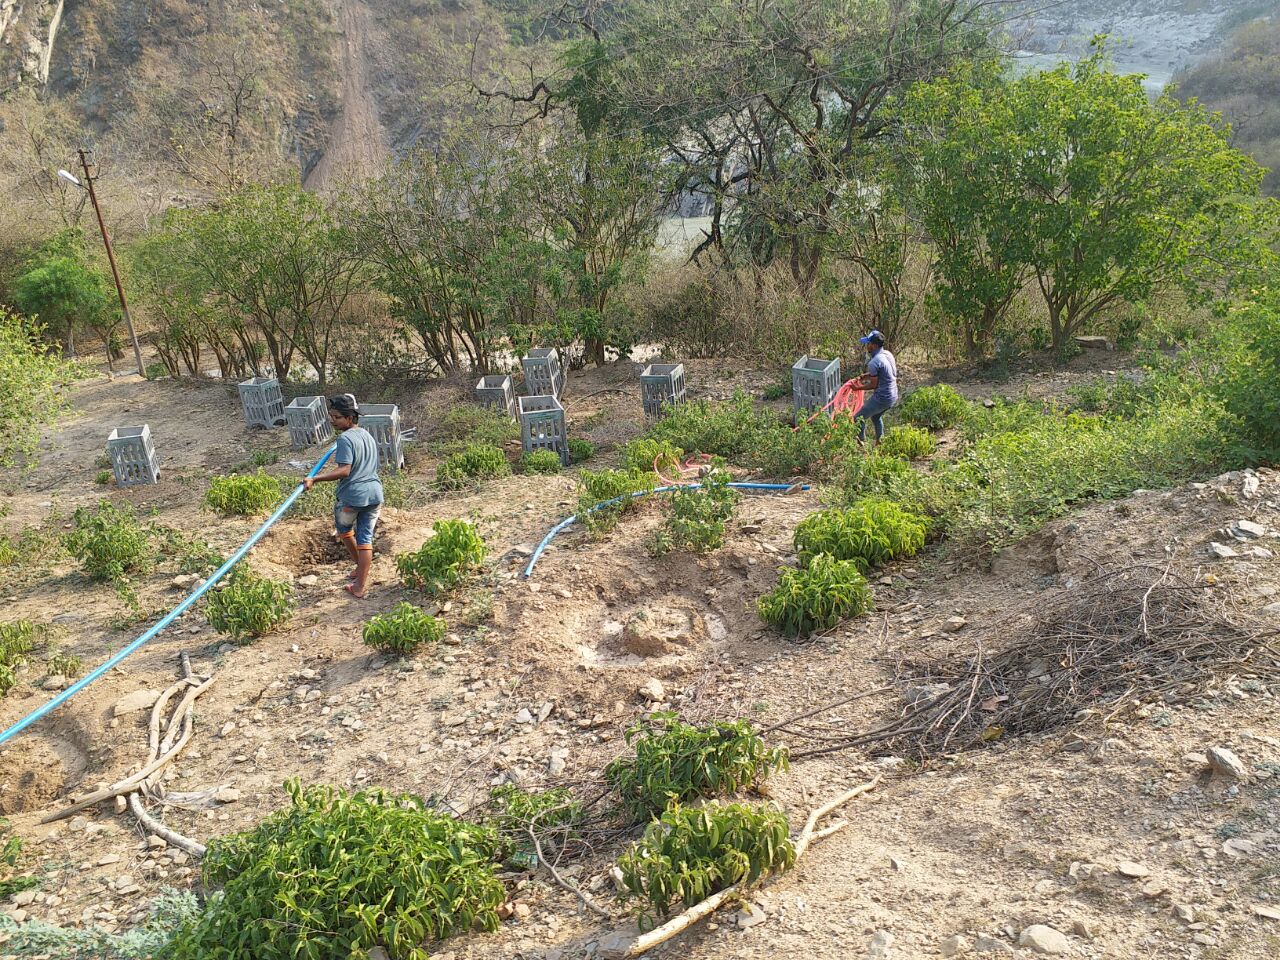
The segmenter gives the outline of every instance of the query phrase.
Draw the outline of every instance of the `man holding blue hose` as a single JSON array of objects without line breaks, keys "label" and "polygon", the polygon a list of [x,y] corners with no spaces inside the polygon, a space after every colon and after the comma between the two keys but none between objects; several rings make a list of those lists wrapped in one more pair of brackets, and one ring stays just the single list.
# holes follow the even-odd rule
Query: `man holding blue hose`
[{"label": "man holding blue hose", "polygon": [[372,565],[373,536],[385,495],[378,474],[378,453],[376,441],[368,431],[358,426],[359,408],[353,394],[343,394],[328,399],[330,422],[339,433],[333,460],[335,466],[303,480],[305,489],[310,490],[315,482],[338,481],[335,499],[335,529],[357,568],[344,588],[356,599],[365,599]]},{"label": "man holding blue hose", "polygon": [[856,379],[856,384],[860,389],[872,391],[870,396],[866,398],[856,416],[859,423],[859,444],[865,440],[866,425],[869,420],[873,425],[877,443],[882,439],[884,431],[883,417],[899,400],[895,357],[885,347],[885,338],[879,330],[873,330],[859,340],[866,348],[868,359],[865,374]]}]

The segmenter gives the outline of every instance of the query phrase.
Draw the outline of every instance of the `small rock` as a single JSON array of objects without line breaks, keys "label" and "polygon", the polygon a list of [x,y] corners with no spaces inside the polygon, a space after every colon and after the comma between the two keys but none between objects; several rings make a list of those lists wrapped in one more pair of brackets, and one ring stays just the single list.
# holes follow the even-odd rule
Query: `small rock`
[{"label": "small rock", "polygon": [[1235,534],[1243,539],[1257,539],[1266,535],[1266,528],[1255,522],[1245,519],[1241,519],[1236,521],[1234,528]]},{"label": "small rock", "polygon": [[767,915],[755,903],[748,903],[735,914],[735,924],[739,930],[746,930],[766,921]]},{"label": "small rock", "polygon": [[1221,747],[1213,747],[1206,751],[1208,762],[1213,772],[1234,780],[1247,781],[1249,776],[1248,768],[1231,750]]},{"label": "small rock", "polygon": [[48,691],[60,691],[71,685],[71,680],[60,674],[50,674],[45,678],[41,684],[41,689]]},{"label": "small rock", "polygon": [[32,904],[37,893],[33,890],[26,890],[13,894],[12,901],[17,907],[24,907]]},{"label": "small rock", "polygon": [[1072,923],[1072,933],[1082,939],[1091,940],[1095,938],[1095,931],[1092,925],[1087,921],[1080,919],[1075,919]]},{"label": "small rock", "polygon": [[971,946],[967,938],[961,935],[954,935],[941,943],[939,946],[939,952],[942,957],[954,957],[968,952]]},{"label": "small rock", "polygon": [[521,724],[529,724],[533,722],[533,717],[530,711],[526,708],[521,708],[516,715],[516,723]]},{"label": "small rock", "polygon": [[167,848],[168,844],[162,837],[152,834],[147,837],[146,846],[148,850],[162,850]]},{"label": "small rock", "polygon": [[1260,483],[1259,478],[1253,475],[1249,475],[1244,478],[1242,486],[1242,496],[1246,499],[1253,499],[1257,497],[1259,493]]},{"label": "small rock", "polygon": [[121,857],[117,854],[107,854],[96,860],[96,865],[101,866],[105,866],[121,862]]},{"label": "small rock", "polygon": [[1257,916],[1261,918],[1273,920],[1280,920],[1280,909],[1273,907],[1256,904],[1252,906],[1252,912]]},{"label": "small rock", "polygon": [[867,960],[887,960],[891,955],[891,950],[894,939],[893,933],[883,930],[879,930],[873,936],[868,947]]},{"label": "small rock", "polygon": [[1194,923],[1196,918],[1194,907],[1184,904],[1175,904],[1172,908],[1173,915],[1179,920],[1185,923]]},{"label": "small rock", "polygon": [[655,703],[663,702],[666,698],[666,693],[664,685],[656,678],[650,677],[638,690],[639,695],[648,702]]},{"label": "small rock", "polygon": [[890,857],[889,862],[890,867],[894,872],[903,873],[905,869],[905,863],[899,859],[894,857]]},{"label": "small rock", "polygon": [[228,804],[241,800],[241,791],[233,787],[226,786],[218,789],[214,795],[214,799],[221,803]]},{"label": "small rock", "polygon": [[313,574],[309,574],[298,578],[297,584],[304,587],[311,587],[317,585],[319,579],[317,575]]},{"label": "small rock", "polygon": [[609,869],[609,876],[614,885],[616,890],[621,893],[626,891],[624,876],[620,868],[615,865]]},{"label": "small rock", "polygon": [[1164,883],[1158,880],[1150,880],[1142,886],[1141,891],[1144,897],[1148,899],[1157,899],[1165,894],[1168,889]]},{"label": "small rock", "polygon": [[1117,872],[1126,877],[1133,879],[1143,878],[1149,876],[1150,872],[1149,868],[1142,864],[1131,861],[1122,861],[1117,864]]},{"label": "small rock", "polygon": [[564,754],[558,751],[552,751],[551,755],[548,762],[548,773],[552,776],[561,776],[565,771],[567,764],[566,758]]},{"label": "small rock", "polygon": [[962,616],[952,616],[947,619],[944,624],[944,629],[948,632],[957,632],[963,629],[967,624],[967,619]]},{"label": "small rock", "polygon": [[159,699],[160,691],[156,690],[142,689],[129,694],[119,699],[113,707],[113,715],[117,717],[149,708]]},{"label": "small rock", "polygon": [[1023,930],[1018,941],[1019,946],[1028,947],[1037,953],[1054,956],[1068,953],[1070,949],[1070,942],[1065,935],[1053,928],[1042,924],[1035,924]]},{"label": "small rock", "polygon": [[372,946],[367,952],[368,960],[389,960],[388,954],[386,953],[385,949],[380,946]]},{"label": "small rock", "polygon": [[531,908],[527,903],[521,902],[517,902],[514,906],[513,911],[515,918],[519,920],[527,920],[531,915]]},{"label": "small rock", "polygon": [[1240,555],[1234,549],[1226,545],[1214,542],[1209,545],[1209,550],[1211,555],[1218,559],[1231,559],[1236,558]]},{"label": "small rock", "polygon": [[1241,838],[1232,838],[1225,841],[1222,848],[1224,853],[1234,858],[1242,858],[1254,856],[1258,851],[1258,845],[1253,841]]}]

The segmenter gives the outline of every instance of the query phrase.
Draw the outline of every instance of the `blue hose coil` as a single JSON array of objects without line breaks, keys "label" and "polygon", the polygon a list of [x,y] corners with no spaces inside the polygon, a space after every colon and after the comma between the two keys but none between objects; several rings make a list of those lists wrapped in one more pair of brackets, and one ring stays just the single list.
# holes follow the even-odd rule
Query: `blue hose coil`
[{"label": "blue hose coil", "polygon": [[[590,508],[587,512],[591,513],[627,500],[643,497],[652,494],[684,489],[697,489],[703,485],[699,483],[661,486],[647,491],[641,491],[604,501]],[[532,574],[535,566],[546,548],[555,536],[579,519],[577,515],[571,515],[560,522],[544,537],[532,554],[523,575],[527,580]],[[795,484],[775,484],[751,482],[729,482],[727,486],[740,489],[775,491],[791,490]],[[811,488],[807,484],[800,486],[801,490],[807,491]]]},{"label": "blue hose coil", "polygon": [[[264,524],[203,583],[177,606],[144,633],[85,676],[47,703],[35,710],[0,734],[1,745],[33,723],[61,705],[130,655],[162,631],[224,577],[289,509],[303,492],[304,485],[300,483]],[[334,453],[336,446],[331,446],[306,476],[314,477]]]}]

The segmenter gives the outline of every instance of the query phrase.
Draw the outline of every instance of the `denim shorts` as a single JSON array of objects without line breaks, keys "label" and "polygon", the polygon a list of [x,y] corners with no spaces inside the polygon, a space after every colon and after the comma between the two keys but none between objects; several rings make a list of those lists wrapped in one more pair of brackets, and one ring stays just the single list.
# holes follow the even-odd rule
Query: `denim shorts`
[{"label": "denim shorts", "polygon": [[341,535],[347,535],[354,529],[357,546],[372,546],[375,528],[379,517],[381,504],[374,504],[363,507],[353,507],[337,503],[334,514],[336,531]]}]

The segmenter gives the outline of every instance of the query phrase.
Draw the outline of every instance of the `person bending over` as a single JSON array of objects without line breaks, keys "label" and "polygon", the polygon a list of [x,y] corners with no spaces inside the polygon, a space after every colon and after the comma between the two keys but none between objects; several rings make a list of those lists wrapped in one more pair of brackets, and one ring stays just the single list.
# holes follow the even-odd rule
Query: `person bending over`
[{"label": "person bending over", "polygon": [[879,330],[873,330],[859,340],[865,346],[868,357],[865,374],[856,379],[860,389],[873,391],[864,401],[856,416],[859,422],[859,443],[865,440],[866,425],[869,420],[873,425],[877,443],[882,439],[884,431],[883,417],[899,400],[896,364],[893,354],[885,348],[885,338]]},{"label": "person bending over", "polygon": [[309,491],[316,482],[337,481],[335,512],[335,529],[357,567],[344,588],[354,597],[362,599],[366,596],[372,564],[373,537],[385,494],[378,473],[378,454],[376,442],[368,431],[358,426],[359,408],[353,394],[343,394],[328,399],[328,413],[331,424],[339,432],[332,467],[304,480],[304,487]]}]

